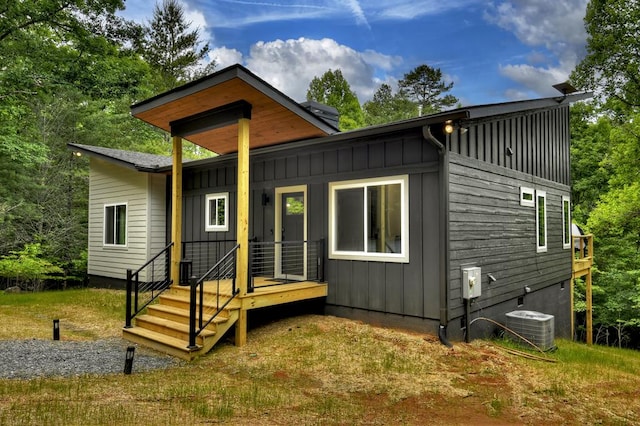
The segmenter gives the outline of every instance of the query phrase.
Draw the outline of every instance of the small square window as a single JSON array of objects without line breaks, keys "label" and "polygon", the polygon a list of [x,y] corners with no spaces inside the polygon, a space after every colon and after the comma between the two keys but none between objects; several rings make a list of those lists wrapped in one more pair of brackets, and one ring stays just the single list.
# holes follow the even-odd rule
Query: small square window
[{"label": "small square window", "polygon": [[520,205],[522,206],[533,207],[535,206],[534,194],[534,189],[526,187],[521,187],[520,190]]},{"label": "small square window", "polygon": [[228,193],[220,193],[216,194],[208,194],[205,198],[205,231],[210,232],[218,231],[220,232],[224,232],[228,231]]}]

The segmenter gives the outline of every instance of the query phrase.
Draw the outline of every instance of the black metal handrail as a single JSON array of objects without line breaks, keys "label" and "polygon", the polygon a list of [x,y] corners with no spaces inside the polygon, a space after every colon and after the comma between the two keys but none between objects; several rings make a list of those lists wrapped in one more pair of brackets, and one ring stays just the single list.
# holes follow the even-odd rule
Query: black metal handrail
[{"label": "black metal handrail", "polygon": [[324,282],[324,238],[316,241],[287,241],[265,242],[249,242],[249,272],[248,292],[254,292],[254,277],[261,277],[272,283],[266,285],[279,285],[302,280]]},{"label": "black metal handrail", "polygon": [[171,286],[170,268],[171,260],[171,249],[173,241],[161,251],[150,259],[142,266],[135,271],[127,268],[126,285],[126,316],[125,327],[129,329],[132,325],[132,319],[137,315],[159,296],[163,292]]},{"label": "black metal handrail", "polygon": [[190,275],[194,275],[199,278],[204,274],[227,253],[236,245],[237,240],[195,240],[191,241],[183,241],[181,244],[182,249],[181,251],[183,260],[188,261],[191,265],[191,271]]},{"label": "black metal handrail", "polygon": [[[237,244],[199,279],[192,278],[190,285],[190,308],[189,331],[189,348],[196,348],[196,337],[222,312],[238,293],[236,285],[236,265],[237,251],[241,245]],[[215,292],[206,294],[204,287],[204,282],[216,282],[216,288]],[[221,285],[229,284],[229,288],[222,288]]]}]

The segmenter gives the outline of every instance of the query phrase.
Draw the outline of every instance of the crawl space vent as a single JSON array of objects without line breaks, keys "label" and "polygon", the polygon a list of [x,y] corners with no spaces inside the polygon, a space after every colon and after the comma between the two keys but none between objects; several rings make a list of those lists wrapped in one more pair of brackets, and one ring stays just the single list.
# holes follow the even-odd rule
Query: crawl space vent
[{"label": "crawl space vent", "polygon": [[506,313],[507,320],[506,323],[507,327],[525,338],[544,350],[548,350],[554,348],[554,316],[534,311],[519,310]]}]

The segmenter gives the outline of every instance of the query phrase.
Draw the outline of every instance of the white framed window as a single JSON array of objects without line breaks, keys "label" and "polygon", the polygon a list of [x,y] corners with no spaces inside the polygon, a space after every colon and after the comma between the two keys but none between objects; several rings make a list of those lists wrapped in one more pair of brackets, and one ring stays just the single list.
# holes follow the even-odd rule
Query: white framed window
[{"label": "white framed window", "polygon": [[533,188],[524,187],[520,187],[520,206],[535,207],[534,190]]},{"label": "white framed window", "polygon": [[104,221],[103,244],[106,246],[121,246],[123,247],[127,245],[127,203],[120,203],[118,204],[104,204]]},{"label": "white framed window", "polygon": [[329,183],[329,259],[342,259],[376,261],[409,263],[409,218],[408,175],[337,182]]},{"label": "white framed window", "polygon": [[228,231],[228,193],[218,193],[214,194],[207,194],[205,197],[205,231],[210,232],[216,232],[214,231],[223,232]]},{"label": "white framed window", "polygon": [[568,196],[562,196],[562,206],[563,228],[563,249],[571,249],[571,219],[570,206],[571,208],[570,199]]},{"label": "white framed window", "polygon": [[537,252],[539,253],[547,251],[547,219],[546,196],[546,192],[538,190],[536,192],[536,234]]}]

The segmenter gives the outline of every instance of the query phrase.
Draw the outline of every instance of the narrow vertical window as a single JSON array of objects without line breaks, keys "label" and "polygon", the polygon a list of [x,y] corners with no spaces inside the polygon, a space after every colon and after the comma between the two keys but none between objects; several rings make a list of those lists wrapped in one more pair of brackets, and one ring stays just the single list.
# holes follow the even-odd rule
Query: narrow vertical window
[{"label": "narrow vertical window", "polygon": [[536,210],[537,252],[547,252],[547,225],[546,220],[547,216],[546,201],[546,191],[536,191]]},{"label": "narrow vertical window", "polygon": [[563,226],[563,248],[566,249],[571,248],[571,225],[570,202],[570,198],[566,196],[562,196],[562,201]]},{"label": "narrow vertical window", "polygon": [[104,206],[104,245],[121,246],[126,246],[127,242],[126,232],[127,228],[127,204],[113,204]]},{"label": "narrow vertical window", "polygon": [[205,231],[209,232],[216,231],[228,231],[228,193],[221,193],[217,194],[208,194],[205,198]]}]

